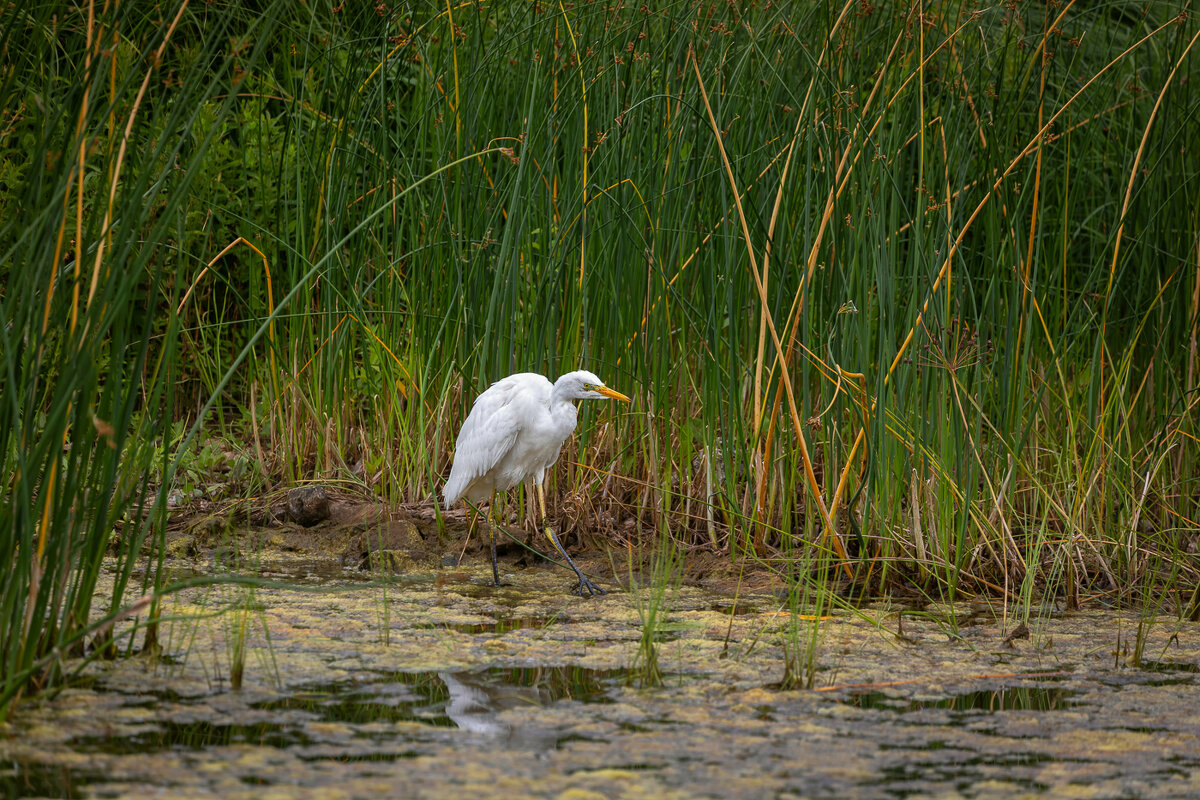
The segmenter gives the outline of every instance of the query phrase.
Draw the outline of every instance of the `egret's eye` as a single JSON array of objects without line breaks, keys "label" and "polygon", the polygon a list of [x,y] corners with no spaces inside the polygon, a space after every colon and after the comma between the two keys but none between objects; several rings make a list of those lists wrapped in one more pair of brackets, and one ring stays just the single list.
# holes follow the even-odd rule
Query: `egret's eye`
[{"label": "egret's eye", "polygon": [[585,383],[583,386],[584,389],[588,391],[598,391],[598,387],[593,384]]}]

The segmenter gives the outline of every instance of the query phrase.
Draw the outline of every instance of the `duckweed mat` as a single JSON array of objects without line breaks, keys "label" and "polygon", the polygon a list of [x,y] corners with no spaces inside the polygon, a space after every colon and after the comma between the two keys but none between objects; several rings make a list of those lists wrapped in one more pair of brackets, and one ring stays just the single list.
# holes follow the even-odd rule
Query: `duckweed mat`
[{"label": "duckweed mat", "polygon": [[[696,588],[624,591],[586,600],[568,594],[569,574],[541,567],[506,571],[501,588],[489,586],[490,567],[444,569],[401,580],[371,581],[355,570],[283,561],[268,571],[288,587],[221,586],[187,590],[165,601],[160,655],[86,664],[70,689],[26,701],[0,730],[0,791],[5,797],[438,798],[1011,798],[1030,797],[1147,798],[1200,796],[1200,625],[1113,611],[1061,612],[1046,608],[1028,620],[1029,637],[1011,637],[1020,622],[987,605],[900,607],[880,605],[824,618],[794,617],[783,600],[770,594],[731,597]],[[660,612],[653,637],[664,685],[644,687],[643,615],[653,602]],[[815,665],[811,689],[780,690],[788,658]],[[815,626],[819,628],[815,661],[797,660]],[[241,653],[241,689],[230,685]]]}]

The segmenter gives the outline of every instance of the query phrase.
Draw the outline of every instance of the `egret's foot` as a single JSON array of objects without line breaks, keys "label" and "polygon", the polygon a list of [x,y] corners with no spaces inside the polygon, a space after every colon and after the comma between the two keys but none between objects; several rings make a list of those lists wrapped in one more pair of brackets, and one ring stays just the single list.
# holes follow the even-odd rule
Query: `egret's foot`
[{"label": "egret's foot", "polygon": [[599,587],[583,575],[579,575],[580,581],[573,593],[581,597],[590,596],[605,595],[607,592]]},{"label": "egret's foot", "polygon": [[563,547],[554,530],[544,519],[543,528],[545,533],[559,554],[566,560],[567,564],[576,574],[579,579],[578,583],[573,592],[580,597],[602,595],[606,592],[598,587],[583,574],[570,556]]}]

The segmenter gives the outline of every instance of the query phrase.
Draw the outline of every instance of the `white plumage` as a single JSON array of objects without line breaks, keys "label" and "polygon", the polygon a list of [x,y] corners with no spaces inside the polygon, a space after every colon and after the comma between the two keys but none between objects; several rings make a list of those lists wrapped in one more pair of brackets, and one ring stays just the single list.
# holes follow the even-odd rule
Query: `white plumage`
[{"label": "white plumage", "polygon": [[[533,483],[537,488],[544,524],[545,510],[542,487],[545,471],[557,461],[563,443],[576,427],[577,409],[573,401],[581,399],[616,399],[628,402],[627,396],[608,388],[594,373],[582,370],[564,374],[553,383],[537,373],[517,373],[495,382],[477,398],[459,433],[451,473],[442,491],[444,507],[449,508],[460,499],[478,503],[521,483]],[[580,576],[580,594],[584,588],[600,593],[578,570],[562,548],[552,530],[547,526],[546,531],[552,542]],[[498,584],[495,562],[493,531],[493,569]]]},{"label": "white plumage", "polygon": [[[444,506],[450,508],[460,497],[476,503],[489,499],[494,492],[503,492],[521,483],[542,483],[545,471],[557,461],[562,445],[577,425],[577,409],[572,400],[591,398],[601,399],[619,394],[607,389],[598,377],[588,371],[576,371],[562,376],[553,384],[544,376],[534,373],[517,373],[497,381],[477,398],[459,433],[451,473],[443,489]],[[616,398],[627,400],[622,394]]]}]

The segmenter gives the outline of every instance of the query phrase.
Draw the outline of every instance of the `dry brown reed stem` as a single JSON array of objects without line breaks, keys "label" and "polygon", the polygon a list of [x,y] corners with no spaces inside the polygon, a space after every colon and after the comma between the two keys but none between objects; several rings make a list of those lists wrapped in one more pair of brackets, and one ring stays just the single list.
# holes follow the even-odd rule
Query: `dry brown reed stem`
[{"label": "dry brown reed stem", "polygon": [[[1045,133],[1065,110],[1073,105],[1074,101],[1101,75],[1135,48],[1166,27],[1164,25],[1125,50],[1080,88],[1048,121],[1041,125],[1030,141],[1018,154],[998,178],[970,216],[959,234],[952,243],[943,264],[917,317],[884,376],[885,383],[889,382],[891,376],[919,327],[923,326],[923,319],[933,295],[937,293],[942,280],[946,277],[952,263],[953,257],[970,227],[1003,181],[1023,158],[1035,147],[1039,147]],[[894,104],[917,73],[903,81],[885,107],[884,112]],[[923,58],[921,67],[964,29],[965,24],[957,29],[944,43]],[[1055,20],[1055,27],[1075,2],[1071,0]],[[872,135],[883,119],[883,112],[874,122],[868,135]],[[850,174],[846,172],[838,189],[839,196]],[[1040,47],[1044,47],[1046,41],[1044,37]],[[812,262],[808,273],[812,273]],[[861,151],[856,156],[856,161]]]},{"label": "dry brown reed stem", "polygon": [[[772,373],[781,359],[789,359],[797,346],[800,317],[803,311],[805,293],[812,280],[819,248],[832,217],[834,205],[846,187],[853,168],[861,157],[861,148],[855,148],[861,126],[856,126],[854,135],[844,150],[835,173],[835,182],[828,194],[815,240],[809,252],[806,275],[797,288],[788,315],[788,323],[791,327],[786,351],[777,351],[772,366]],[[769,463],[774,431],[782,398],[776,393],[763,447],[755,496],[756,507],[762,509],[766,500],[766,482],[765,465]],[[831,520],[836,514],[849,472],[855,463],[854,456],[861,445],[863,429],[853,444],[829,509]],[[759,386],[763,349],[761,333],[755,379],[755,412],[754,429],[757,436],[761,419],[759,415]],[[833,34],[840,26],[850,6],[846,5],[833,26],[817,62],[818,67],[823,63]],[[862,114],[870,108],[883,81],[881,72],[864,104]],[[799,130],[799,121],[803,116],[814,84],[811,80],[800,112],[795,137]],[[898,35],[884,63],[885,67],[890,63],[903,37]],[[868,140],[882,120],[882,112],[867,134]],[[895,99],[911,79],[905,81],[884,110],[890,108]],[[860,373],[846,373],[838,366],[839,375],[856,376]],[[855,155],[848,170],[846,164],[851,151]],[[756,536],[756,546],[761,546],[761,536]],[[827,367],[820,359],[816,358],[814,362]],[[940,48],[924,59],[932,58]],[[812,360],[812,353],[804,348]]]},{"label": "dry brown reed stem", "polygon": [[[93,57],[93,42],[99,38],[94,35],[95,21],[94,1],[89,0],[85,50],[85,72],[89,81],[85,85],[81,100],[78,131],[79,137],[78,167],[80,180],[76,200],[74,275],[71,309],[70,332],[74,334],[78,320],[83,242],[84,195],[85,169],[87,154],[87,140],[84,129],[86,116],[90,103],[90,88]],[[55,276],[52,269],[50,273],[52,282]]]},{"label": "dry brown reed stem", "polygon": [[[788,317],[790,332],[787,350],[777,352],[771,369],[782,359],[790,359],[798,343],[798,333],[804,306],[804,298],[814,273],[820,246],[832,218],[834,206],[848,185],[849,179],[862,154],[862,147],[858,145],[861,126],[855,126],[854,133],[844,149],[835,172],[834,185],[830,187],[816,235],[806,263],[806,275],[797,288]],[[831,517],[837,513],[844,485],[854,464],[853,454],[860,448],[865,432],[864,426],[852,446],[850,455],[839,477],[838,486],[829,510]],[[910,76],[902,84],[876,119],[864,138],[869,141],[888,110],[914,77]],[[770,443],[779,408],[779,398],[777,394],[772,410],[771,420],[764,446],[763,463],[769,463]],[[871,108],[883,83],[883,69],[863,105],[861,115]],[[904,36],[898,34],[884,63],[884,70],[891,62]],[[818,62],[822,62],[834,31],[839,27],[849,6],[846,6],[833,28]],[[765,502],[765,474],[758,487],[757,501],[760,506]],[[944,43],[920,60],[920,69],[942,49]],[[946,41],[951,41],[966,25],[955,31]]]},{"label": "dry brown reed stem", "polygon": [[1152,31],[1125,50],[1087,81],[1049,120],[1044,123],[1025,146],[1010,162],[1004,171],[996,180],[968,218],[952,245],[917,317],[897,352],[885,376],[885,383],[889,380],[896,367],[901,361],[919,326],[923,324],[924,317],[933,296],[938,290],[949,269],[957,250],[974,222],[1004,181],[1024,158],[1037,147],[1049,129],[1057,120],[1097,79],[1131,52],[1174,23],[1174,20]]},{"label": "dry brown reed stem", "polygon": [[[1146,124],[1130,170],[1114,242],[1110,271],[1104,294],[1104,305],[1101,317],[1099,340],[1103,341],[1106,334],[1112,288],[1118,264],[1124,229],[1133,188],[1150,133],[1166,93],[1172,83],[1178,69],[1200,37],[1200,29],[1193,36],[1173,66],[1157,96]],[[1098,378],[1101,389],[1099,396],[1099,412],[1094,439],[1100,454],[1100,465],[1095,474],[1100,475],[1106,472],[1108,450],[1104,436],[1107,420],[1108,395],[1103,391],[1104,381],[1104,369],[1108,359],[1102,357],[1098,366],[1099,374]],[[1177,23],[1173,20],[1161,26],[1158,30]]]},{"label": "dry brown reed stem", "polygon": [[580,56],[574,32],[566,13],[565,5],[559,0],[560,13],[569,36],[581,85],[581,97],[583,117],[583,123],[581,155],[581,191],[582,195],[580,234],[579,286],[583,286],[585,271],[586,247],[586,212],[588,204],[589,132],[588,124],[589,118],[586,81],[583,72],[583,60]]},{"label": "dry brown reed stem", "polygon": [[[728,156],[699,71],[698,62],[695,52],[690,50],[689,54],[704,104],[733,193],[744,238],[752,275],[776,350],[782,352],[782,344],[769,313],[769,304],[758,267],[749,229],[741,203],[739,193]],[[841,566],[849,578],[853,579],[853,573],[845,547],[833,525],[814,472],[804,435],[804,430],[796,404],[792,384],[785,360],[780,360],[781,382],[786,393],[797,441],[809,486],[821,517],[825,532],[830,538],[838,555],[842,559]]]},{"label": "dry brown reed stem", "polygon": [[[807,259],[805,279],[798,288],[791,317],[798,320],[803,311],[803,296],[812,280],[820,248],[832,217],[835,204],[848,182],[849,176],[861,156],[862,148],[857,146],[862,125],[856,125],[849,141],[844,149],[835,171],[834,185],[830,187],[817,231]],[[898,34],[871,91],[863,105],[862,115],[871,107],[883,82],[884,72],[892,60],[903,38],[903,34]],[[876,119],[867,137],[874,133],[886,112],[911,80],[911,75],[901,85],[892,99]],[[939,52],[939,48],[921,61],[921,66]],[[853,152],[854,158],[849,160]]]},{"label": "dry brown reed stem", "polygon": [[[192,281],[176,309],[176,314],[181,315],[190,297],[200,281],[209,271],[217,261],[239,244],[249,247],[262,259],[264,272],[267,280],[267,293],[269,314],[274,311],[273,291],[271,274],[268,260],[264,253],[252,243],[243,237],[239,236],[227,245],[206,264]],[[274,321],[271,320],[268,334],[273,340],[274,336]]]},{"label": "dry brown reed stem", "polygon": [[[752,429],[756,438],[760,435],[762,419],[762,377],[765,352],[765,335],[768,324],[774,325],[765,299],[769,278],[769,259],[774,230],[795,145],[810,102],[817,77],[815,72],[807,87],[804,100],[797,114],[797,122],[787,149],[788,156],[782,171],[768,230],[763,262],[761,286],[762,299],[759,334],[755,364]],[[756,452],[756,465],[757,478],[754,490],[755,511],[761,516],[766,500],[767,475],[766,470],[769,463],[775,425],[782,397],[776,392],[766,435],[763,439],[761,456]],[[840,27],[852,5],[847,3],[830,29],[816,63],[817,69],[823,64],[835,33]],[[776,365],[789,356],[779,349],[778,336],[773,336],[777,348],[772,366],[768,374],[768,383]],[[761,548],[765,531],[761,524],[755,535],[755,549]],[[798,327],[799,315],[796,305],[804,286],[803,281],[793,302],[795,323]],[[794,327],[789,342],[789,352],[795,340],[796,329]],[[835,511],[831,510],[826,521],[831,523]],[[723,145],[718,141],[724,158]],[[789,312],[789,319],[793,319],[793,314]],[[818,232],[818,242],[822,236]]]},{"label": "dry brown reed stem", "polygon": [[[1034,246],[1037,239],[1036,235],[1042,178],[1043,140],[1040,136],[1037,143],[1035,162],[1035,172],[1029,222],[1028,244],[1021,275],[1021,299],[1014,350],[1020,351],[1025,332],[1026,309],[1030,292],[1030,271],[1032,266]],[[1038,128],[1042,127],[1045,109],[1045,88],[1046,74],[1049,57],[1047,50],[1047,41],[1054,28],[1047,25],[1040,45],[1041,67],[1039,75]],[[1047,18],[1049,14],[1049,4],[1045,10]],[[1074,0],[1067,7],[1073,6]]]},{"label": "dry brown reed stem", "polygon": [[[101,231],[102,235],[97,244],[92,277],[87,298],[89,308],[96,292],[118,184],[132,128],[151,78],[158,66],[174,31],[188,4],[183,1],[154,54],[130,111],[115,165],[111,167],[110,189]],[[85,85],[75,132],[79,140],[79,161],[72,173],[80,176],[77,185],[69,176],[65,192],[64,209],[68,207],[71,191],[76,193],[76,226],[73,287],[69,330],[73,335],[78,323],[81,280],[81,266],[83,253],[84,173],[88,143],[84,131],[90,99],[90,89]],[[46,544],[51,526],[53,499],[56,489],[58,460],[51,463],[43,488],[44,502],[38,536],[37,555],[32,565],[28,598],[22,632],[22,642],[28,643],[28,633],[32,624],[32,615],[40,585]],[[96,34],[95,0],[89,0],[87,12],[85,59],[85,73],[90,81],[93,58],[101,56],[101,37]],[[67,220],[64,212],[57,239],[55,259],[51,269],[44,314],[43,332],[48,325],[57,263],[60,259]],[[66,448],[69,429],[64,428],[62,446]]]},{"label": "dry brown reed stem", "polygon": [[448,40],[450,45],[454,85],[454,98],[452,108],[455,120],[456,146],[456,151],[462,153],[462,126],[460,92],[460,81],[458,63],[457,40],[453,18],[453,10],[450,0],[446,0],[446,8],[448,31]]},{"label": "dry brown reed stem", "polygon": [[[769,281],[769,260],[774,230],[794,149],[815,82],[815,76],[810,80],[805,98],[797,115],[797,120],[793,135],[786,150],[787,156],[781,175],[767,234],[767,242],[764,253],[762,285],[765,294]],[[759,336],[755,364],[752,429],[756,438],[760,435],[762,418],[762,377],[768,312],[764,305],[760,317]],[[780,396],[776,393],[773,404],[771,422],[767,435],[763,440],[761,457],[756,459],[755,470],[758,476],[755,489],[756,510],[760,515],[765,505],[766,481],[766,465],[770,463],[770,454],[775,420],[779,408]],[[755,548],[761,547],[764,527],[760,525],[755,537]],[[818,60],[818,66],[823,59],[828,48],[828,38],[825,48]],[[775,354],[776,361],[780,358],[779,352]]]},{"label": "dry brown reed stem", "polygon": [[192,293],[200,281],[209,271],[214,264],[235,247],[240,244],[250,248],[262,259],[266,285],[269,317],[268,334],[268,353],[270,365],[270,378],[276,404],[280,402],[282,396],[278,382],[278,372],[275,356],[275,339],[273,283],[269,262],[265,254],[255,244],[240,236],[231,242],[209,261],[189,286],[176,309],[176,316],[181,315]]},{"label": "dry brown reed stem", "polygon": [[[1119,222],[1114,243],[1112,261],[1105,296],[1107,303],[1115,277],[1124,228],[1133,188],[1150,133],[1167,91],[1170,87],[1178,69],[1200,37],[1199,29],[1184,49],[1165,80],[1153,106],[1132,164],[1119,218]],[[1171,24],[1176,24],[1174,20],[1157,29],[1161,30]],[[1108,319],[1106,303],[1104,320]],[[1102,320],[1101,337],[1105,333]]]},{"label": "dry brown reed stem", "polygon": [[[769,285],[771,247],[774,240],[774,231],[794,150],[813,90],[816,78],[815,73],[809,82],[804,99],[797,114],[797,119],[793,134],[786,149],[787,155],[781,174],[767,232],[762,269],[762,284],[765,292]],[[753,416],[752,429],[757,437],[760,428],[762,415],[762,372],[765,350],[766,328],[765,312],[760,318],[759,333],[755,363]],[[828,49],[829,38],[817,62],[819,67]],[[840,17],[833,29],[842,21]],[[842,18],[846,14],[844,8]]]},{"label": "dry brown reed stem", "polygon": [[153,593],[149,593],[142,596],[98,626],[95,630],[95,638],[100,641],[106,638],[117,622],[139,615],[162,596]]},{"label": "dry brown reed stem", "polygon": [[[736,208],[731,204],[691,253],[682,263],[671,278],[664,282],[664,288],[671,288],[691,263],[712,238]],[[780,158],[789,153],[790,147],[786,147],[778,152],[760,172],[753,182],[747,185],[740,195],[744,199]],[[626,344],[625,350],[629,349],[645,329],[652,313],[658,306],[657,299],[644,310],[639,328]],[[648,209],[640,191],[630,179],[624,179],[604,190],[607,192],[621,183],[628,181],[637,193],[644,206]],[[647,209],[646,213],[653,230],[654,222]],[[619,366],[623,355],[619,355],[615,363]],[[576,223],[572,219],[571,226]]]},{"label": "dry brown reed stem", "polygon": [[[111,220],[113,207],[125,157],[133,127],[152,76],[157,70],[172,35],[188,5],[187,0],[183,0],[153,56],[142,81],[129,114],[118,151],[115,167],[112,172],[107,203],[101,231],[107,234]],[[101,238],[97,245],[88,297],[89,307],[98,287],[103,256],[105,239]],[[77,241],[77,250],[81,243]]]}]

